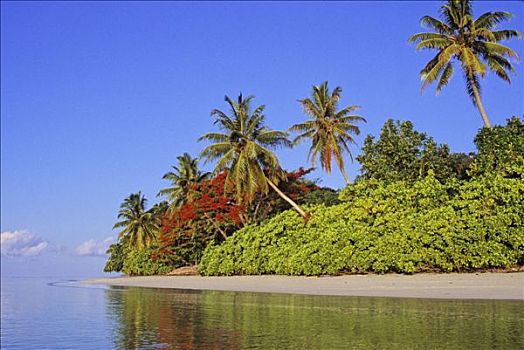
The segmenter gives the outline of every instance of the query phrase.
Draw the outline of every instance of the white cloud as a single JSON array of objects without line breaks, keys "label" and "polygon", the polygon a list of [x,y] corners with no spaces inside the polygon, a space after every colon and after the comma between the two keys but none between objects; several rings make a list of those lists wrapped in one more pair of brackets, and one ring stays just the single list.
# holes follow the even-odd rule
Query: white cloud
[{"label": "white cloud", "polygon": [[39,254],[48,247],[49,243],[41,238],[27,231],[5,231],[0,234],[1,254],[11,256],[35,256]]},{"label": "white cloud", "polygon": [[78,245],[75,249],[75,254],[82,256],[105,256],[109,245],[115,242],[115,237],[109,237],[101,241],[93,240],[89,240],[82,243]]}]

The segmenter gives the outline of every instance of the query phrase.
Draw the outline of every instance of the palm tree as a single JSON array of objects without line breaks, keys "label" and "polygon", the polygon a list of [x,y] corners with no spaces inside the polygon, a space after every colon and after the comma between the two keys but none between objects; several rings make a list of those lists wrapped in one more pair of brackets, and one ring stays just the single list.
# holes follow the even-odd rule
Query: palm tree
[{"label": "palm tree", "polygon": [[169,180],[171,182],[171,186],[159,191],[158,196],[162,196],[165,195],[170,202],[171,200],[171,209],[179,206],[185,202],[192,186],[193,185],[209,177],[210,174],[206,172],[204,173],[198,169],[198,158],[192,158],[187,152],[182,155],[177,157],[179,164],[178,166],[172,166],[174,171],[164,174],[163,179]]},{"label": "palm tree", "polygon": [[305,112],[311,119],[303,123],[296,124],[291,127],[289,131],[296,131],[302,133],[295,138],[294,142],[297,143],[307,138],[312,140],[308,157],[314,167],[318,155],[322,168],[329,174],[332,169],[332,159],[334,158],[347,184],[351,183],[344,168],[344,162],[343,153],[348,153],[353,160],[348,144],[355,144],[352,134],[359,135],[360,129],[354,123],[360,121],[367,122],[364,118],[360,116],[351,114],[360,107],[356,106],[349,106],[337,111],[338,104],[342,90],[340,87],[336,87],[330,95],[327,81],[319,86],[313,86],[313,91],[311,97],[299,100],[303,107]]},{"label": "palm tree", "polygon": [[436,89],[437,94],[447,85],[453,73],[453,67],[452,63],[454,59],[459,60],[466,82],[467,92],[474,104],[478,108],[485,125],[491,127],[490,123],[481,101],[480,78],[485,76],[488,68],[506,82],[511,83],[508,71],[514,73],[514,69],[509,59],[518,59],[517,53],[508,47],[498,43],[516,37],[521,39],[521,34],[515,30],[494,30],[499,23],[513,18],[510,12],[488,12],[481,15],[477,19],[473,19],[472,9],[470,0],[448,0],[440,9],[441,20],[428,16],[421,17],[420,24],[432,29],[436,32],[418,33],[410,37],[407,41],[418,43],[416,49],[438,49],[437,55],[427,63],[420,73],[423,89],[434,81],[438,81]]},{"label": "palm tree", "polygon": [[236,102],[226,96],[225,100],[231,109],[231,116],[215,108],[210,115],[215,117],[215,122],[222,132],[218,133],[208,133],[199,138],[199,142],[204,139],[213,143],[202,150],[201,155],[209,161],[218,159],[215,168],[215,173],[228,169],[225,184],[226,189],[234,189],[239,202],[251,203],[257,193],[267,193],[270,187],[274,190],[285,200],[290,204],[307,220],[309,215],[277,187],[278,182],[285,177],[285,172],[281,169],[277,157],[268,149],[283,146],[291,146],[291,142],[287,139],[288,133],[281,131],[272,130],[264,125],[264,105],[259,106],[251,112],[251,103],[253,96],[245,98],[240,94]]},{"label": "palm tree", "polygon": [[169,209],[169,203],[166,201],[162,201],[160,202],[155,204],[151,207],[149,211],[153,214],[153,217],[158,221],[159,225],[163,217],[166,214]]},{"label": "palm tree", "polygon": [[128,246],[135,247],[140,250],[147,247],[156,241],[157,234],[159,226],[158,219],[153,210],[146,211],[145,207],[147,200],[140,192],[132,194],[126,198],[120,207],[118,218],[123,220],[116,223],[112,228],[123,228],[119,234],[119,238],[127,242]]}]

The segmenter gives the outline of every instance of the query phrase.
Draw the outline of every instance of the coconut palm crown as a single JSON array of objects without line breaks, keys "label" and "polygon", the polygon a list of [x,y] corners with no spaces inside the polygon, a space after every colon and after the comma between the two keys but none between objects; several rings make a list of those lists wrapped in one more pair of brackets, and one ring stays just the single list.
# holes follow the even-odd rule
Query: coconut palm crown
[{"label": "coconut palm crown", "polygon": [[129,246],[136,248],[140,250],[147,247],[156,241],[158,230],[158,219],[153,211],[146,211],[145,207],[147,200],[140,192],[129,195],[120,206],[118,218],[123,220],[116,223],[112,228],[123,228],[119,234],[119,238],[127,242]]},{"label": "coconut palm crown", "polygon": [[199,158],[193,158],[187,153],[177,157],[178,162],[178,166],[172,166],[173,171],[164,174],[163,179],[169,180],[171,182],[171,186],[163,189],[159,191],[158,196],[166,196],[170,204],[170,208],[172,209],[179,206],[185,202],[192,186],[209,177],[209,172],[203,172],[198,169]]},{"label": "coconut palm crown", "polygon": [[422,83],[422,90],[431,83],[437,82],[436,90],[437,94],[447,85],[453,74],[453,61],[457,60],[460,64],[466,82],[467,92],[474,104],[478,108],[485,125],[492,127],[482,104],[481,97],[480,78],[484,78],[488,69],[506,82],[511,83],[509,73],[515,73],[514,68],[510,62],[511,59],[518,60],[519,58],[516,52],[510,48],[498,43],[516,37],[521,39],[521,33],[515,30],[495,30],[498,24],[512,18],[512,14],[508,12],[487,12],[474,19],[470,0],[449,0],[440,7],[440,20],[430,16],[423,16],[420,21],[421,25],[430,28],[435,32],[418,33],[410,37],[407,41],[417,43],[416,50],[424,49],[437,50],[437,54],[432,58],[420,72]]},{"label": "coconut palm crown", "polygon": [[290,131],[300,132],[293,142],[298,143],[306,139],[311,139],[311,144],[308,157],[314,167],[318,156],[322,168],[329,174],[332,169],[332,160],[334,159],[338,166],[346,182],[351,183],[344,168],[344,153],[346,153],[353,159],[349,148],[349,144],[356,144],[352,134],[358,135],[360,131],[359,127],[355,125],[355,122],[366,121],[362,116],[352,114],[360,107],[356,106],[348,106],[338,110],[338,105],[342,89],[337,86],[330,94],[327,81],[318,86],[313,86],[313,90],[310,98],[306,98],[299,101],[303,107],[305,112],[311,119],[305,122],[293,125],[290,129]]},{"label": "coconut palm crown", "polygon": [[226,189],[234,190],[239,202],[251,203],[257,193],[267,193],[270,186],[306,218],[306,213],[288,197],[277,188],[278,182],[285,177],[285,173],[282,169],[276,156],[271,150],[283,146],[291,146],[291,142],[287,138],[288,132],[273,130],[264,125],[265,117],[263,113],[265,106],[261,105],[251,110],[251,103],[254,97],[250,96],[244,98],[241,93],[236,101],[225,95],[225,102],[229,105],[230,111],[229,115],[217,109],[212,110],[211,114],[215,119],[214,123],[218,126],[221,132],[208,133],[199,138],[199,141],[205,140],[213,143],[203,149],[200,155],[208,161],[216,160],[215,173],[228,169],[225,185]]}]

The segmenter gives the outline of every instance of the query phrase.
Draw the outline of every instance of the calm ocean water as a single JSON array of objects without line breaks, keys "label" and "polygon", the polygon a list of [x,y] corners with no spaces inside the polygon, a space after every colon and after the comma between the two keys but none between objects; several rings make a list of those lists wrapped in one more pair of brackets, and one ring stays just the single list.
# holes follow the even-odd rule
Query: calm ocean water
[{"label": "calm ocean water", "polygon": [[86,286],[51,278],[30,278],[2,277],[1,294],[1,348],[38,350],[51,349],[313,349],[524,349],[524,301],[476,301],[307,296],[245,293],[180,291],[159,289]]}]

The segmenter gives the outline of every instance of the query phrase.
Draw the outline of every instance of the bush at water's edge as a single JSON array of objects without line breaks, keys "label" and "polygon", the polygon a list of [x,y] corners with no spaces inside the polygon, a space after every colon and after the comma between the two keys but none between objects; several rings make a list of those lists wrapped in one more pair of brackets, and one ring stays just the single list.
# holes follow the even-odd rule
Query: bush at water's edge
[{"label": "bush at water's edge", "polygon": [[311,220],[306,224],[292,211],[284,212],[260,226],[250,226],[238,231],[220,246],[207,246],[198,269],[202,275],[264,274],[313,275],[335,274],[345,272],[359,273],[368,272],[386,273],[391,272],[410,273],[424,271],[459,271],[492,268],[504,268],[524,264],[524,166],[520,163],[511,165],[509,171],[482,175],[468,181],[451,180],[443,184],[431,175],[412,184],[400,181],[389,184],[372,180],[361,181],[346,188],[340,196],[344,203],[329,207],[317,206],[309,208],[313,215]]}]

